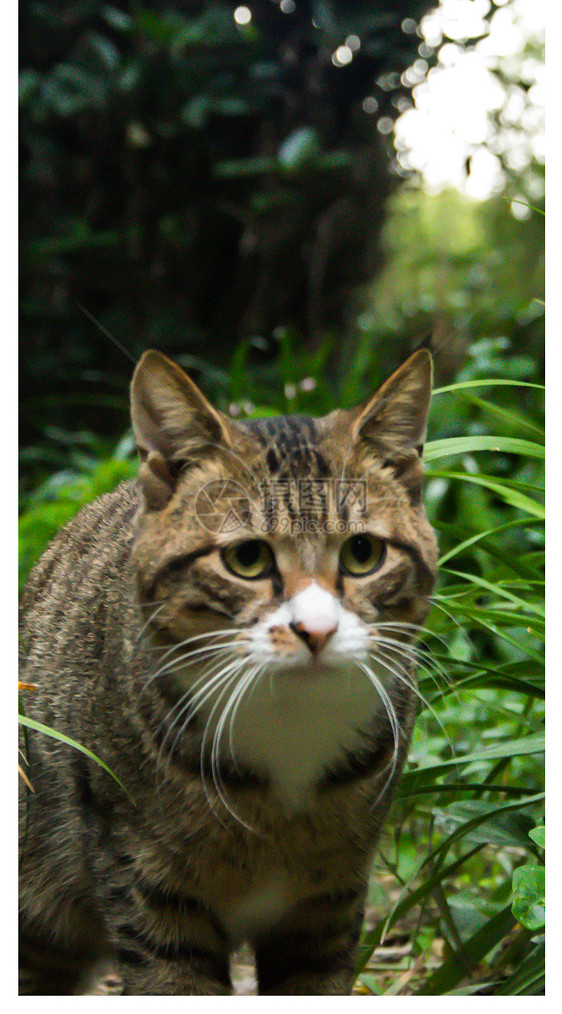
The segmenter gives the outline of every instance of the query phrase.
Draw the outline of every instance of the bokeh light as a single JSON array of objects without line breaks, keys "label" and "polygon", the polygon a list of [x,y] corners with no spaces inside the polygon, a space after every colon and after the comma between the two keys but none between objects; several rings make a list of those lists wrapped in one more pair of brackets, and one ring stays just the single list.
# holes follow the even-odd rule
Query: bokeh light
[{"label": "bokeh light", "polygon": [[249,24],[252,18],[252,14],[250,9],[246,6],[240,6],[235,9],[234,14],[234,19],[238,25],[244,25]]},{"label": "bokeh light", "polygon": [[[441,0],[440,6],[421,19],[419,57],[401,76],[401,83],[413,88],[414,107],[405,110],[394,125],[398,167],[405,171],[416,170],[421,174],[428,189],[435,192],[452,185],[475,199],[482,200],[503,189],[506,179],[505,168],[523,175],[533,162],[544,161],[544,126],[545,70],[541,52],[544,42],[545,0],[503,0],[488,20],[484,20],[492,6],[489,0]],[[543,193],[543,181],[529,172],[526,187],[538,197]],[[427,59],[438,48],[437,65],[428,71]],[[409,19],[401,25],[404,31],[413,31]]]}]

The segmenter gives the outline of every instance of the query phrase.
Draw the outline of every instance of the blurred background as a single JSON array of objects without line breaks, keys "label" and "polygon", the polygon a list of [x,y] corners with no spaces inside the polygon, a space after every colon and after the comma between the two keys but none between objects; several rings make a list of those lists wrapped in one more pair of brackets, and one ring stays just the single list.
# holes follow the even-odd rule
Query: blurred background
[{"label": "blurred background", "polygon": [[541,820],[544,693],[542,662],[544,283],[544,0],[182,0],[20,0],[20,235],[21,581],[57,529],[85,503],[137,472],[129,421],[128,384],[142,350],[158,348],[183,365],[215,405],[234,417],[296,411],[315,415],[360,402],[422,342],[434,351],[437,391],[432,407],[426,501],[441,544],[441,576],[425,641],[421,645],[420,716],[407,775],[373,886],[360,992],[429,993],[468,992],[541,993],[544,977]]},{"label": "blurred background", "polygon": [[[544,207],[542,22],[540,1],[397,0],[254,0],[246,6],[223,0],[109,4],[96,0],[22,0],[20,5],[21,65],[21,437],[24,448],[24,485],[36,479],[33,444],[42,443],[42,462],[59,463],[65,428],[111,436],[128,427],[127,386],[134,362],[144,348],[158,348],[179,360],[223,408],[236,401],[276,404],[288,385],[285,408],[319,411],[329,395],[341,403],[364,396],[424,339],[435,349],[438,380],[449,381],[476,356],[496,356],[509,377],[539,377],[542,359],[543,218],[532,209]],[[316,367],[319,391],[299,387],[309,365]]]}]

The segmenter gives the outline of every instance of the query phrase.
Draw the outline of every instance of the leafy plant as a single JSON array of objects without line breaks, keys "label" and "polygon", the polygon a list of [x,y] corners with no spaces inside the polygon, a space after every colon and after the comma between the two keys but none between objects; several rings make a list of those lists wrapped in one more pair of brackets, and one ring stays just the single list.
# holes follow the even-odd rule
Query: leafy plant
[{"label": "leafy plant", "polygon": [[[518,921],[529,930],[537,931],[545,924],[545,873],[544,866],[533,864],[524,864],[515,870],[513,876],[513,889],[514,901],[512,907],[513,914]],[[545,830],[543,825],[529,832],[529,836],[542,850],[545,846]]]},{"label": "leafy plant", "polygon": [[[64,425],[93,425],[113,434],[124,423],[117,397],[100,421],[95,398],[99,377],[122,372],[123,346],[134,359],[146,347],[195,352],[220,367],[238,335],[261,340],[264,357],[276,358],[275,328],[290,325],[319,345],[327,328],[342,326],[352,290],[376,269],[384,198],[399,179],[387,171],[393,155],[391,142],[376,128],[380,119],[393,123],[411,91],[402,74],[418,55],[416,24],[432,6],[432,0],[300,0],[289,10],[271,0],[252,0],[250,25],[236,24],[237,0],[180,0],[138,5],[125,0],[90,0],[65,6],[24,0],[20,3],[21,281],[21,377],[22,439],[32,444],[45,409],[56,392],[56,411]],[[351,37],[354,41],[351,61],[339,65],[330,58]],[[115,338],[109,341],[80,314],[78,300]],[[367,95],[377,115],[362,109]]]},{"label": "leafy plant", "polygon": [[[486,381],[471,379],[436,391],[437,412],[459,421],[444,408],[445,400],[468,395],[480,423],[490,418],[503,424],[504,432],[493,436],[478,432],[429,442],[424,453],[429,464],[428,493],[433,521],[441,536],[440,582],[427,629],[419,645],[421,711],[407,772],[402,779],[392,848],[382,858],[393,879],[391,910],[364,937],[361,964],[372,975],[377,966],[376,949],[395,926],[407,924],[412,938],[411,980],[407,991],[425,995],[463,992],[520,993],[542,991],[544,980],[540,943],[533,946],[529,930],[537,928],[543,868],[519,866],[519,857],[543,809],[544,693],[542,641],[544,634],[542,461],[544,452],[536,415],[517,415],[517,431],[536,437],[530,441],[504,434],[514,430],[514,416],[491,399],[473,398],[471,392],[484,385],[512,389],[521,385],[504,378]],[[434,927],[430,943],[442,938],[446,958],[436,963],[428,949],[427,925]],[[466,501],[466,490],[474,490],[474,502]],[[530,385],[536,403],[540,388]],[[528,974],[520,975],[522,964],[528,963]]]},{"label": "leafy plant", "polygon": [[22,587],[30,570],[60,527],[70,520],[83,506],[107,492],[112,491],[120,481],[132,478],[137,474],[137,464],[129,456],[133,445],[127,434],[107,457],[83,456],[69,458],[71,466],[53,473],[23,499],[24,508],[19,521],[19,566],[20,588]]}]

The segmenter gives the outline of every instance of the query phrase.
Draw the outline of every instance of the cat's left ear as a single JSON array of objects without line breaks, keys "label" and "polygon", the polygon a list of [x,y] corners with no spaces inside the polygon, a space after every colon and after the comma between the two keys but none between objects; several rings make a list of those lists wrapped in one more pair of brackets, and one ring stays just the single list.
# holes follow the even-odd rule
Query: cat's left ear
[{"label": "cat's left ear", "polygon": [[172,495],[181,469],[197,460],[200,455],[211,448],[229,446],[231,441],[227,419],[215,410],[187,375],[174,363],[161,353],[152,350],[144,353],[135,370],[131,386],[131,416],[141,463],[139,478],[148,507],[158,509],[166,504]]},{"label": "cat's left ear", "polygon": [[378,454],[388,461],[397,463],[413,456],[420,458],[426,436],[428,415],[431,397],[433,369],[431,356],[428,350],[420,349],[411,355],[406,361],[379,389],[358,412],[352,427],[352,435],[355,442],[365,442],[375,448]]}]

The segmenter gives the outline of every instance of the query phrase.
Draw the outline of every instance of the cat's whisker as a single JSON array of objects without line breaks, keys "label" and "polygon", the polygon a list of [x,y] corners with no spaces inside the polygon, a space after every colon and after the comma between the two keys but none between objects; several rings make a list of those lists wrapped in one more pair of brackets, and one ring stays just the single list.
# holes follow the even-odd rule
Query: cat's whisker
[{"label": "cat's whisker", "polygon": [[174,658],[164,665],[159,667],[156,672],[152,675],[152,679],[158,678],[166,673],[175,672],[202,662],[205,656],[212,656],[231,651],[237,646],[238,642],[233,641],[220,644],[216,644],[207,646],[187,652]]},{"label": "cat's whisker", "polygon": [[[438,687],[439,685],[433,671],[441,677],[449,690],[452,689],[452,682],[444,666],[434,656],[429,649],[422,647],[417,640],[405,642],[400,640],[399,644],[413,652],[413,657],[435,682]],[[387,631],[396,635],[405,632],[409,628],[420,630],[417,625],[404,623],[400,621],[389,622],[385,621],[376,624],[374,636],[381,641],[380,633],[381,629],[384,635]],[[445,648],[449,647],[445,638],[431,631],[423,631],[424,636],[433,637]]]},{"label": "cat's whisker", "polygon": [[[192,720],[207,700],[214,692],[222,677],[230,673],[231,663],[223,658],[211,660],[208,666],[192,686],[188,688],[182,698],[185,703],[181,710],[181,714],[187,714],[187,725]],[[179,720],[177,716],[173,724]]]},{"label": "cat's whisker", "polygon": [[393,704],[381,681],[367,663],[358,662],[359,667],[368,678],[377,692],[386,712],[393,737],[394,746],[392,759],[388,766],[390,770],[387,778],[377,798],[377,802],[383,795],[391,781],[396,769],[399,751],[399,744],[400,736],[402,732],[398,718]]},{"label": "cat's whisker", "polygon": [[230,674],[230,666],[224,667],[224,659],[217,663],[215,659],[216,668],[220,670],[213,672],[213,661],[208,669],[203,672],[194,686],[204,683],[196,695],[192,693],[193,688],[188,689],[168,714],[167,719],[177,710],[176,716],[169,724],[161,745],[160,752],[163,752],[167,740],[178,723],[183,720],[183,724],[177,732],[168,754],[170,759],[172,757],[179,738],[209,697],[213,695],[220,686],[221,682],[226,680]]},{"label": "cat's whisker", "polygon": [[414,678],[408,679],[410,672],[406,669],[402,669],[397,658],[392,654],[389,659],[389,652],[381,651],[377,652],[376,657],[378,661],[401,682],[408,687],[411,692],[421,701],[430,713],[445,737],[454,755],[455,750],[446,729],[433,706],[420,691]]},{"label": "cat's whisker", "polygon": [[[264,662],[256,664],[250,672],[249,678],[245,680],[244,692],[248,689],[248,700],[256,688],[266,666]],[[229,730],[229,750],[234,765],[237,770],[233,738],[233,732],[238,710],[244,693],[241,693],[238,698],[237,702],[232,712]]]},{"label": "cat's whisker", "polygon": [[[214,705],[208,717],[204,731],[201,746],[201,766],[200,766],[202,782],[206,797],[211,810],[220,823],[223,824],[208,792],[205,774],[205,749],[208,731],[212,725],[215,713],[220,706],[223,698],[230,689],[230,684],[236,682],[239,671],[246,663],[247,659],[237,659],[234,665],[234,671],[230,673],[230,677]],[[255,833],[255,829],[245,822],[232,808],[226,796],[222,791],[220,779],[218,775],[217,761],[215,755],[217,739],[217,733],[220,723],[220,718],[213,735],[210,754],[211,772],[215,789],[225,808],[233,817],[249,830]],[[220,713],[222,718],[225,713]]]},{"label": "cat's whisker", "polygon": [[[149,645],[151,640],[152,632],[146,633],[152,624],[156,616],[168,605],[165,601],[156,606],[151,603],[141,603],[141,605],[147,608],[149,607],[153,610],[151,614],[142,626],[135,640],[135,652],[141,651]],[[233,628],[227,631],[224,630],[197,635],[186,639],[186,644],[201,637],[214,637],[222,635],[226,632],[231,633],[236,633],[238,628]],[[140,692],[141,694],[145,691],[152,681],[152,677],[145,681],[144,685]],[[125,663],[124,662],[114,671],[114,676],[122,669]],[[169,652],[176,650],[177,645],[173,645],[168,651]],[[154,676],[155,679],[158,674],[157,672]]]},{"label": "cat's whisker", "polygon": [[[164,761],[162,769],[164,776],[171,763],[179,741],[184,736],[189,725],[197,713],[204,705],[206,701],[228,684],[231,674],[222,672],[212,677],[209,681],[209,685],[195,708],[188,693],[182,698],[183,706],[179,708],[174,719],[170,724],[162,741],[159,752],[159,759],[163,753],[167,741],[171,736],[175,726],[176,733],[167,751],[167,757]],[[178,708],[177,704],[174,709]]]},{"label": "cat's whisker", "polygon": [[[174,672],[186,668],[191,664],[192,653],[190,652],[175,659],[164,666],[160,666],[145,682],[142,693],[157,679],[168,673]],[[227,643],[210,645],[196,651],[209,656],[211,661],[218,656],[227,654],[232,651],[233,647],[237,646],[238,642],[229,642]],[[197,659],[197,665],[205,661],[205,657]]]},{"label": "cat's whisker", "polygon": [[240,816],[233,808],[220,775],[221,745],[222,736],[228,719],[230,718],[229,729],[229,751],[236,769],[232,740],[232,729],[234,717],[247,688],[251,685],[258,666],[255,666],[241,677],[230,695],[223,709],[215,730],[211,751],[211,767],[213,779],[218,795],[228,811],[237,820],[250,830],[254,831]]},{"label": "cat's whisker", "polygon": [[[158,615],[164,607],[165,603],[155,606],[151,603],[150,604],[153,611],[143,625],[142,625],[135,638],[135,652],[142,651],[150,641],[150,634],[147,634],[147,631],[153,621],[154,617]],[[115,675],[124,668],[125,662],[124,660],[114,671],[114,675]]]},{"label": "cat's whisker", "polygon": [[432,630],[423,627],[417,624],[405,621],[393,620],[377,620],[376,625],[377,628],[393,629],[397,631],[403,632],[415,637],[418,635],[424,639],[432,638],[439,642],[443,647],[447,648],[447,641],[445,637]]},{"label": "cat's whisker", "polygon": [[162,662],[170,655],[196,641],[203,639],[219,638],[228,634],[236,634],[240,632],[238,628],[235,627],[231,628],[222,628],[219,630],[202,633],[188,637],[183,640],[176,642],[163,652],[160,658]]},{"label": "cat's whisker", "polygon": [[443,666],[427,652],[416,645],[409,644],[405,645],[404,642],[391,638],[381,637],[377,634],[373,639],[374,646],[387,646],[396,649],[401,656],[416,665],[429,675],[434,681],[438,689],[440,689],[439,682],[440,677],[449,688],[451,682]]}]

